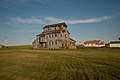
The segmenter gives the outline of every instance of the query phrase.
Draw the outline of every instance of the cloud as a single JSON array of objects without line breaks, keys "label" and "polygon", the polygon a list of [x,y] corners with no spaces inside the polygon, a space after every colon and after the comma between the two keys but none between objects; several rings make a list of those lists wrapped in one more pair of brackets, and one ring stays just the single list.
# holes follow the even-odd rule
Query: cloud
[{"label": "cloud", "polygon": [[95,18],[82,20],[67,20],[66,23],[71,24],[75,24],[88,23],[95,23],[102,22],[111,18],[113,17],[109,16],[102,16],[104,17]]},{"label": "cloud", "polygon": [[66,20],[58,18],[52,17],[45,17],[45,20],[48,22],[54,23],[61,22],[66,22]]},{"label": "cloud", "polygon": [[32,17],[23,19],[19,17],[9,17],[9,19],[13,22],[20,24],[46,24],[44,25],[49,24],[62,22],[66,22],[68,24],[76,24],[89,23],[95,23],[102,22],[108,20],[112,18],[111,16],[104,16],[102,17],[95,18],[80,20],[66,20],[61,18],[51,17],[42,17],[44,18]]},{"label": "cloud", "polygon": [[17,6],[18,6],[27,2],[29,1],[27,0],[1,0],[0,2],[0,6],[6,8],[11,8]]},{"label": "cloud", "polygon": [[35,17],[31,17],[29,18],[23,19],[19,17],[9,17],[10,20],[13,20],[11,21],[19,24],[43,24],[41,19]]},{"label": "cloud", "polygon": [[30,3],[34,1],[35,2],[37,2],[41,4],[48,4],[52,1],[54,0],[0,0],[0,7],[8,8],[12,8],[18,6],[25,4],[26,4]]}]

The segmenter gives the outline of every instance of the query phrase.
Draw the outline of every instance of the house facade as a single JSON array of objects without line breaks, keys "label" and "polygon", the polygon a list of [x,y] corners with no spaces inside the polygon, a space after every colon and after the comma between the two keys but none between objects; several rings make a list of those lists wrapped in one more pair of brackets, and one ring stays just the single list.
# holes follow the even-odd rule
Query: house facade
[{"label": "house facade", "polygon": [[37,35],[36,34],[36,39],[32,42],[33,48],[52,48],[50,49],[59,48],[65,48],[76,49],[76,41],[70,38],[70,34],[68,30],[67,29],[67,25],[64,23],[60,23],[56,24],[46,25],[47,26],[43,27],[43,32]]},{"label": "house facade", "polygon": [[83,46],[84,44],[84,47],[104,47],[105,45],[104,41],[100,40],[92,40],[84,42]]},{"label": "house facade", "polygon": [[119,47],[120,49],[120,41],[111,41],[109,44],[110,47]]}]

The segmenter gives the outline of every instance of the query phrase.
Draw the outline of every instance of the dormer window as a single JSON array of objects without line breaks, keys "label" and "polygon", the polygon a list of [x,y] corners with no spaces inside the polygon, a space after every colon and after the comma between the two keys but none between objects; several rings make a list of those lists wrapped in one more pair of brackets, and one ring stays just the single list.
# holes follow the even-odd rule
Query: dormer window
[{"label": "dormer window", "polygon": [[48,31],[48,28],[45,28],[44,31]]},{"label": "dormer window", "polygon": [[59,27],[57,25],[56,30],[59,30]]},{"label": "dormer window", "polygon": [[51,27],[47,28],[50,30],[51,30]]}]

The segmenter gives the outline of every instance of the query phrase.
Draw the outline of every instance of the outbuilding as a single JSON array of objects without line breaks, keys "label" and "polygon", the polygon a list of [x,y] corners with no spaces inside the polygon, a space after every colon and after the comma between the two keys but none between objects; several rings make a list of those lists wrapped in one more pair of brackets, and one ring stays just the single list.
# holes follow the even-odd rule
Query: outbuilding
[{"label": "outbuilding", "polygon": [[0,44],[0,48],[5,48],[5,46]]},{"label": "outbuilding", "polygon": [[120,41],[111,41],[109,45],[111,46],[109,47],[119,47],[120,49]]}]

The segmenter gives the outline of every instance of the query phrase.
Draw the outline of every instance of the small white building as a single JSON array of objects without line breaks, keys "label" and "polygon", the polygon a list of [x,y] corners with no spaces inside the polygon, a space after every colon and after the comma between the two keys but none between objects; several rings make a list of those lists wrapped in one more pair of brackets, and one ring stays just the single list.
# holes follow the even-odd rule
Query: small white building
[{"label": "small white building", "polygon": [[84,42],[83,46],[84,44],[84,47],[104,47],[105,45],[104,41],[100,40],[92,40]]},{"label": "small white building", "polygon": [[120,41],[111,41],[109,45],[111,47],[119,47],[120,49]]},{"label": "small white building", "polygon": [[0,44],[0,48],[5,48],[5,46]]}]

